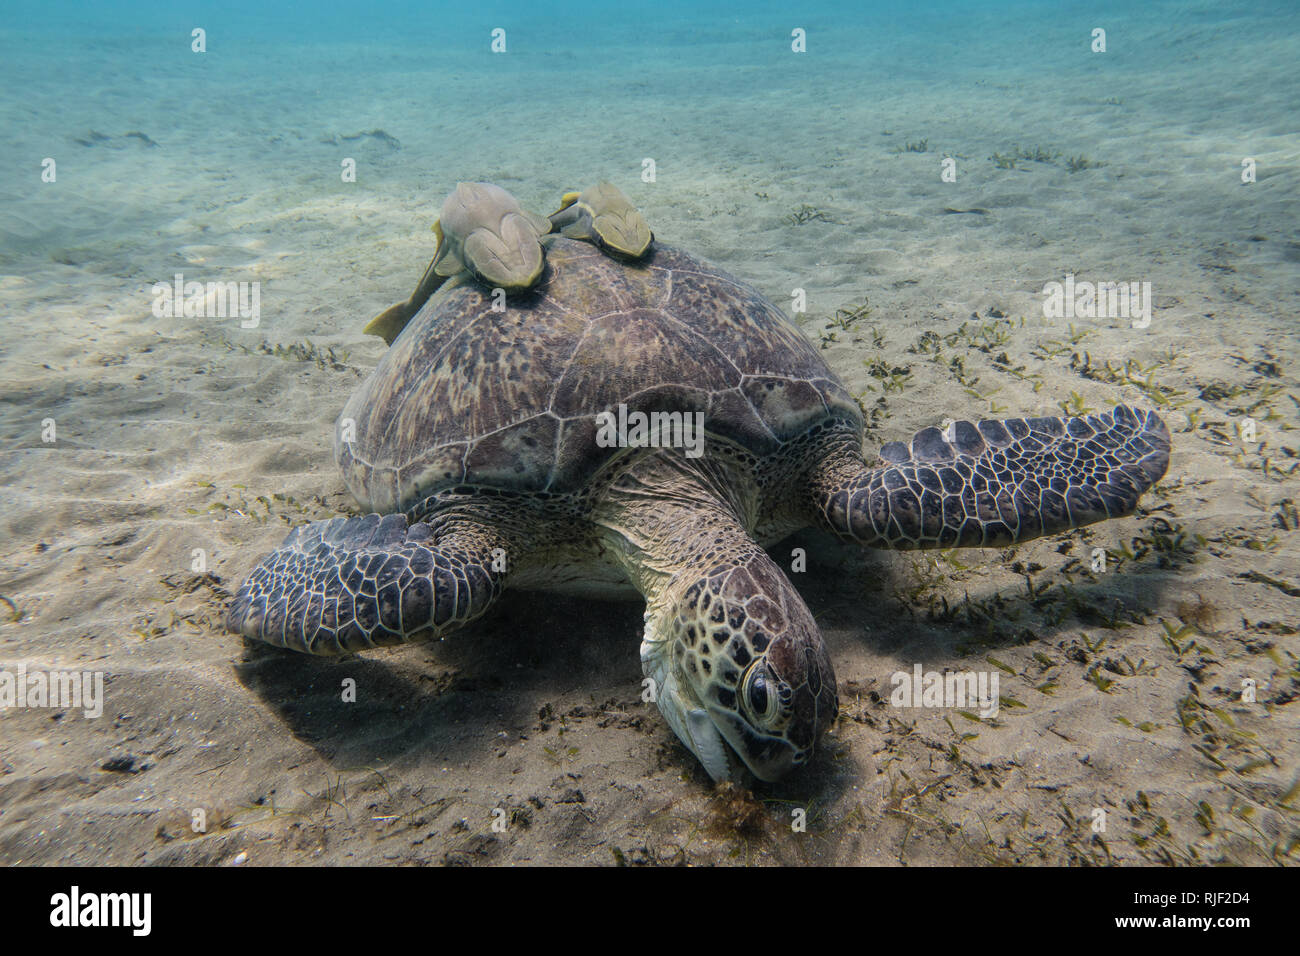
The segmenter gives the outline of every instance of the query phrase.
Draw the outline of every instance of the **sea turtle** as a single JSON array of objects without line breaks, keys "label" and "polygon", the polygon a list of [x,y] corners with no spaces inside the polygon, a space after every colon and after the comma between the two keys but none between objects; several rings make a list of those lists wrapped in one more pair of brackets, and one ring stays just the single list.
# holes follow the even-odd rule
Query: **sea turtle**
[{"label": "sea turtle", "polygon": [[543,271],[543,253],[538,238],[553,229],[550,220],[523,209],[513,194],[494,184],[461,182],[446,198],[433,228],[438,240],[435,254],[409,299],[390,307],[372,319],[363,331],[384,338],[390,345],[408,322],[448,277],[467,270],[490,288],[500,288],[507,293],[521,292],[535,284]]},{"label": "sea turtle", "polygon": [[641,263],[612,259],[586,243],[555,235],[545,238],[547,270],[539,286],[495,312],[481,287],[464,276],[450,280],[405,329],[343,408],[333,444],[346,484],[369,515],[300,526],[252,572],[229,607],[231,631],[303,652],[336,654],[442,635],[484,613],[505,588],[552,589],[593,596],[635,589],[647,601],[641,663],[665,719],[715,780],[744,775],[739,759],[758,779],[775,780],[806,761],[838,709],[836,678],[817,626],[798,592],[763,547],[804,526],[817,525],[852,543],[902,549],[1002,546],[1128,513],[1168,466],[1169,434],[1156,414],[1123,406],[1083,417],[959,422],[881,447],[875,465],[863,458],[863,417],[858,405],[802,333],[760,292],[684,251],[658,244]]},{"label": "sea turtle", "polygon": [[549,216],[553,229],[568,237],[589,241],[610,255],[630,259],[640,259],[647,253],[654,238],[648,223],[622,192],[610,183],[602,181],[595,186],[581,192],[571,192],[563,194],[561,208]]}]

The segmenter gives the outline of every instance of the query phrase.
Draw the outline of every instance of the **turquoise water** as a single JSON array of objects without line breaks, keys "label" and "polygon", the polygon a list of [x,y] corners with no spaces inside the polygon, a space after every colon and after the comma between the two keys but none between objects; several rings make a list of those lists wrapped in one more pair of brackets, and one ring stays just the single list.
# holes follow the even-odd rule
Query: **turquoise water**
[{"label": "turquoise water", "polygon": [[[1257,150],[1296,128],[1296,11],[1290,3],[1105,5],[1018,4],[723,4],[700,12],[688,4],[608,12],[599,4],[376,5],[360,16],[353,6],[315,5],[310,14],[272,4],[57,4],[11,9],[1,29],[6,217],[0,254],[8,261],[48,250],[32,246],[107,229],[111,220],[155,225],[179,203],[274,201],[302,190],[325,196],[341,187],[323,172],[322,137],[382,129],[401,143],[400,152],[370,139],[360,144],[360,192],[384,198],[416,187],[434,203],[457,178],[516,175],[524,192],[603,175],[635,183],[643,157],[656,154],[665,175],[701,183],[724,171],[782,176],[835,156],[874,149],[884,128],[903,138],[955,145],[992,133],[1102,152],[1131,138],[1157,143],[1161,133],[1238,142],[1240,151]],[[45,154],[62,161],[63,190],[35,189]],[[859,178],[848,201],[866,206],[877,184]],[[1091,31],[1100,25],[1109,31],[1105,54],[1090,53]],[[96,150],[77,144],[92,130],[114,138]],[[119,138],[136,128],[159,146],[154,150]],[[191,52],[190,31],[207,30],[207,53]],[[790,51],[794,28],[807,30],[807,53]],[[505,29],[506,53],[491,53],[492,29]],[[1097,117],[1094,104],[1114,102],[1113,115]]]}]

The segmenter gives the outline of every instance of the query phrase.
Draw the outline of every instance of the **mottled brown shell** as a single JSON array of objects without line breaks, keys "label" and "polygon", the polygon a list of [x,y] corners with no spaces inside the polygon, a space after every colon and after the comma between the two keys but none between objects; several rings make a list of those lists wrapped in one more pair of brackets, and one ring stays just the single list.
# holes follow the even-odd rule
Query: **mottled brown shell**
[{"label": "mottled brown shell", "polygon": [[596,414],[625,403],[631,411],[704,411],[706,433],[731,439],[759,455],[771,454],[828,416],[860,421],[859,408],[799,330],[759,292],[686,253],[659,244],[642,263],[619,262],[584,242],[554,236],[546,238],[547,269],[532,291],[509,299],[505,312],[493,312],[490,294],[472,278],[451,279],[416,315],[346,405],[335,433],[335,452],[349,487],[363,505],[379,512],[406,511],[439,489],[464,484],[520,491],[574,492],[619,450],[596,445]]}]

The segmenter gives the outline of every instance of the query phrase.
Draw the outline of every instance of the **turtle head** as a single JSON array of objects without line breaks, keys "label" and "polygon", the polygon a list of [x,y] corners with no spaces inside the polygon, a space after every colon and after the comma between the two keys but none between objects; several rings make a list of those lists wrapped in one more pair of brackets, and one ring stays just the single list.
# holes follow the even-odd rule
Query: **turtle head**
[{"label": "turtle head", "polygon": [[801,598],[775,564],[762,555],[762,559],[740,567],[727,567],[668,592],[660,613],[649,612],[642,654],[644,673],[655,681],[656,703],[682,742],[696,754],[715,782],[733,778],[741,764],[760,780],[775,781],[808,761],[822,732],[837,718],[838,706],[835,677],[819,631]]}]

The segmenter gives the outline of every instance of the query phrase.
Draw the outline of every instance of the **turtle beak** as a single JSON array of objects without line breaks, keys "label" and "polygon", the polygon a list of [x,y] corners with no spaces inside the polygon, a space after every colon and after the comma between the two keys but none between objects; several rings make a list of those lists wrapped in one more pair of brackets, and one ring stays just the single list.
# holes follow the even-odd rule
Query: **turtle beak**
[{"label": "turtle beak", "polygon": [[731,760],[728,746],[708,715],[703,709],[697,708],[687,712],[687,728],[691,738],[691,747],[715,783],[726,781],[732,778]]},{"label": "turtle beak", "polygon": [[[673,670],[668,667],[661,642],[651,639],[643,642],[641,650],[644,674],[654,682],[657,689],[656,704],[676,736],[699,760],[714,782],[730,781],[737,782],[746,778],[745,766],[731,748],[722,733],[689,686],[680,682]],[[646,613],[648,633],[655,619],[651,612]]]}]

